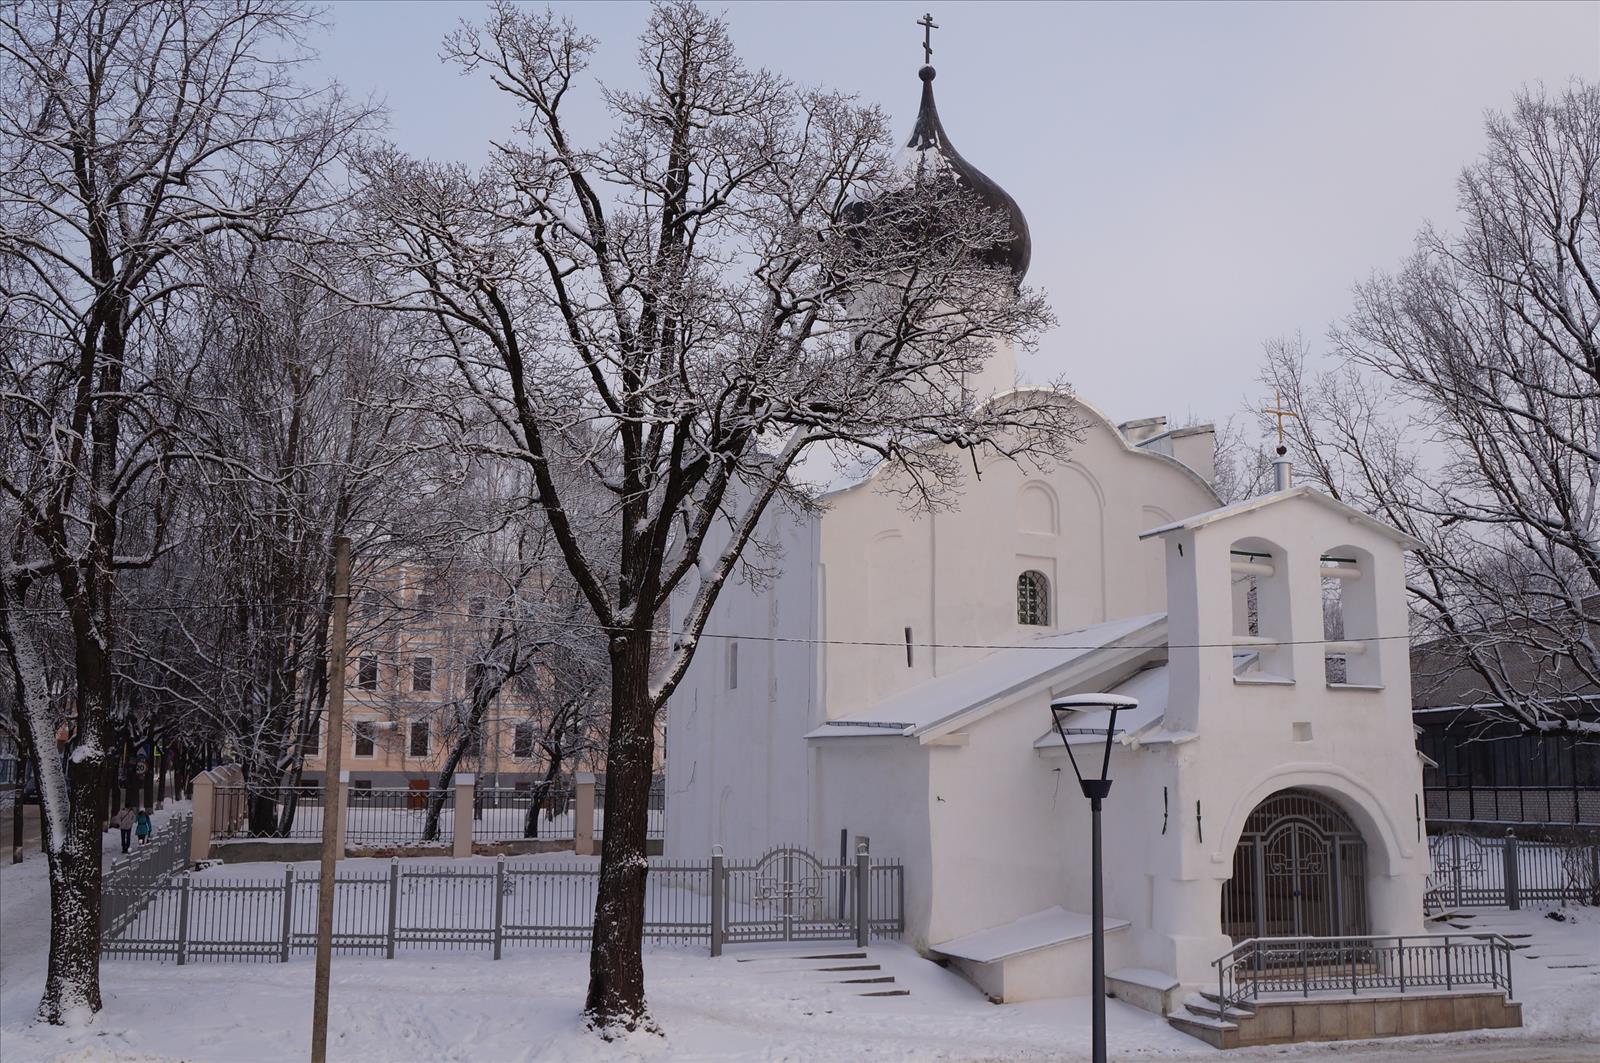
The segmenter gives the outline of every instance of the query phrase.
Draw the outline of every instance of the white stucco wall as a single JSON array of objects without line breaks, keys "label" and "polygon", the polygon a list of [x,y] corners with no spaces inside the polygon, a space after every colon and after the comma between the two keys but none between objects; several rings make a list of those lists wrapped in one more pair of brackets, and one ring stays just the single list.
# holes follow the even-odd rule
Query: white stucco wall
[{"label": "white stucco wall", "polygon": [[[802,843],[810,836],[808,816],[809,764],[802,735],[822,719],[817,690],[817,648],[808,641],[816,638],[821,575],[817,563],[817,522],[815,516],[775,507],[764,516],[752,561],[764,570],[760,580],[743,571],[726,583],[704,630],[711,635],[743,635],[737,639],[704,637],[686,675],[669,702],[665,742],[667,804],[665,853],[675,857],[703,857],[720,844],[731,858],[752,859],[775,845]],[[675,596],[672,613],[675,630],[694,586],[690,585]],[[730,676],[730,654],[737,655],[736,676]]]},{"label": "white stucco wall", "polygon": [[[966,473],[959,506],[927,513],[908,513],[902,500],[873,479],[829,497],[830,508],[822,520],[820,555],[828,574],[824,629],[831,640],[888,644],[867,646],[829,645],[823,657],[825,700],[829,718],[848,715],[902,690],[970,663],[986,653],[982,648],[915,648],[907,665],[904,629],[911,628],[913,642],[986,645],[1024,640],[1045,631],[1067,631],[1107,620],[1161,611],[1166,597],[1160,550],[1138,541],[1139,531],[1215,507],[1217,501],[1204,480],[1174,459],[1132,447],[1102,415],[1078,402],[1087,431],[1069,460],[1045,471],[999,458],[986,461],[979,474]],[[1027,569],[1042,571],[1052,582],[1051,623],[1044,629],[1017,624],[1016,579]]]}]

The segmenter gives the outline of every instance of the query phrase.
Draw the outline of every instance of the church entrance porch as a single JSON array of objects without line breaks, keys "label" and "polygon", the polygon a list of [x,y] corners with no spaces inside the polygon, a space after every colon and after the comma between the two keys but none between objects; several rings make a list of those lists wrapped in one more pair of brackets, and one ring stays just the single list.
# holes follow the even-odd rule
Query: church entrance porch
[{"label": "church entrance porch", "polygon": [[1366,842],[1348,815],[1331,800],[1311,791],[1297,788],[1279,791],[1260,803],[1249,816],[1234,855],[1232,877],[1222,885],[1221,928],[1236,943],[1252,937],[1318,937],[1362,935],[1370,932],[1366,898]]}]

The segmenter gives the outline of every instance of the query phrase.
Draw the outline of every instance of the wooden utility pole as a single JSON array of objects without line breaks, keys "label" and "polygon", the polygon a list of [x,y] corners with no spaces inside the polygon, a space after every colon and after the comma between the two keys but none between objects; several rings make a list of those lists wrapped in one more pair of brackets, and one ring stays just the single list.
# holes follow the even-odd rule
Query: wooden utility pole
[{"label": "wooden utility pole", "polygon": [[346,649],[350,570],[349,537],[337,536],[334,541],[336,567],[330,639],[322,833],[319,881],[311,1059],[313,1063],[325,1063],[327,1054],[327,1032],[331,969],[331,952],[337,865],[340,855],[344,810],[342,776],[343,709],[346,666]]}]

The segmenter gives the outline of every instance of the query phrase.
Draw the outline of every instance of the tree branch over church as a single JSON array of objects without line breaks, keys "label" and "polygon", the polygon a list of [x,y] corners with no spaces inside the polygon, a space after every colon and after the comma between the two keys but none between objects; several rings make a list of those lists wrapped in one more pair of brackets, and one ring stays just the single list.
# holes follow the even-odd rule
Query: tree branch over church
[{"label": "tree branch over church", "polygon": [[[986,403],[972,385],[996,343],[1030,343],[1049,319],[1043,301],[988,251],[1012,238],[1007,221],[926,156],[895,156],[882,115],[839,94],[801,88],[741,63],[722,20],[686,3],[656,6],[639,44],[640,90],[602,89],[614,128],[591,141],[569,125],[567,107],[596,43],[557,17],[504,5],[449,37],[445,51],[468,72],[486,75],[521,106],[524,119],[481,171],[417,161],[392,150],[371,152],[361,167],[368,186],[358,225],[392,288],[386,305],[422,313],[437,329],[438,360],[496,421],[501,434],[485,448],[524,465],[572,579],[609,641],[611,687],[604,844],[586,1011],[598,1026],[648,1024],[640,950],[647,862],[643,854],[656,716],[687,668],[710,608],[770,504],[815,505],[788,473],[807,451],[826,443],[841,460],[888,462],[910,505],[946,505],[977,451],[1046,462],[1065,451],[1078,427],[1060,391],[1018,390]],[[658,637],[669,595],[681,586],[692,593],[684,628],[668,643]]]}]

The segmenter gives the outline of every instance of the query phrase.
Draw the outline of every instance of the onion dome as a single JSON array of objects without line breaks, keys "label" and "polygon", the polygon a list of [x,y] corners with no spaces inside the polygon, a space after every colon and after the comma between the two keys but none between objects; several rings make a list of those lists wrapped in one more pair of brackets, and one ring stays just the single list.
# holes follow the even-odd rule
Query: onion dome
[{"label": "onion dome", "polygon": [[[948,174],[956,180],[958,186],[975,194],[983,207],[1006,220],[1009,236],[982,255],[987,264],[1008,267],[1015,281],[1020,283],[1028,268],[1031,257],[1031,238],[1026,218],[1017,202],[999,185],[956,151],[939,118],[932,87],[936,72],[930,64],[918,70],[922,85],[920,106],[912,134],[896,160],[896,168],[907,184],[931,174]],[[848,220],[859,223],[866,221],[871,209],[868,204],[858,201],[845,208]],[[894,196],[891,188],[886,195]]]}]

